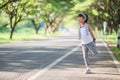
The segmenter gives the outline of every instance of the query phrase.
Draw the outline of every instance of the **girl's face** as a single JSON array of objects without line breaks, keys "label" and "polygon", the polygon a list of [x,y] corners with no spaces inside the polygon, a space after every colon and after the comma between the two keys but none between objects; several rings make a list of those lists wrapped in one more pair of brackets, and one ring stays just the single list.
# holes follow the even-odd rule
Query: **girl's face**
[{"label": "girl's face", "polygon": [[81,17],[77,17],[79,18],[77,19],[79,23],[84,23],[85,22],[85,18]]}]

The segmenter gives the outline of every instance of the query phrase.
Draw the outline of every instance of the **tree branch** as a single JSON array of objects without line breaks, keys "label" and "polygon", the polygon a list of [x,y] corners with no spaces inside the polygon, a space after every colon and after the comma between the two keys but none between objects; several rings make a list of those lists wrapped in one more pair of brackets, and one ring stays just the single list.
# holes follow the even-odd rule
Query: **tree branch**
[{"label": "tree branch", "polygon": [[14,0],[10,0],[4,4],[1,6],[0,5],[0,9],[1,9],[8,5],[9,3],[14,2]]}]

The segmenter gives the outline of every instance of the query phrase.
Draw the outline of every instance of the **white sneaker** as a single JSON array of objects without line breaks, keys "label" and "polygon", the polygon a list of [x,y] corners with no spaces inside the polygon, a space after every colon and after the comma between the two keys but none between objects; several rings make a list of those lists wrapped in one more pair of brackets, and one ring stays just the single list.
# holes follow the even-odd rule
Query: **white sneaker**
[{"label": "white sneaker", "polygon": [[86,74],[90,74],[91,72],[89,68],[88,67],[84,73]]}]

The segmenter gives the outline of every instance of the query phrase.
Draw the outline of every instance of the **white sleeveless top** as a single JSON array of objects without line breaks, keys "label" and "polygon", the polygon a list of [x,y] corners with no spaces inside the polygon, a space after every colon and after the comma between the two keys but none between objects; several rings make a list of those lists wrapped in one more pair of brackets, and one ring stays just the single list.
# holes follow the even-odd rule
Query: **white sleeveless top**
[{"label": "white sleeveless top", "polygon": [[94,41],[93,40],[93,39],[89,31],[88,30],[88,35],[86,35],[86,30],[85,26],[83,27],[81,27],[80,30],[81,36],[81,40],[82,44],[87,44]]}]

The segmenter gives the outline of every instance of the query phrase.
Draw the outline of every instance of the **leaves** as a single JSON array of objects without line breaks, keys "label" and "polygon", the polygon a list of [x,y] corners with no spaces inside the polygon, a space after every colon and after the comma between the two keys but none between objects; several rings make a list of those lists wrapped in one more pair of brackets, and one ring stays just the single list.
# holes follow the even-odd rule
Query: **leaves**
[{"label": "leaves", "polygon": [[5,12],[11,19],[12,17],[12,25],[15,23],[13,22],[18,23],[19,21],[26,20],[31,20],[33,21],[35,25],[39,25],[40,22],[44,22],[48,28],[52,29],[53,28],[59,28],[59,27],[62,22],[64,18],[64,17],[68,16],[72,16],[71,19],[73,19],[77,17],[75,16],[79,13],[84,11],[85,12],[89,15],[89,23],[96,25],[100,28],[102,29],[102,24],[105,19],[108,22],[109,26],[110,29],[112,25],[113,27],[114,25],[113,30],[114,28],[117,32],[118,26],[119,23],[120,25],[120,17],[118,16],[120,13],[120,0],[110,0],[112,1],[106,0],[1,0],[0,3],[0,10],[1,12]]}]

